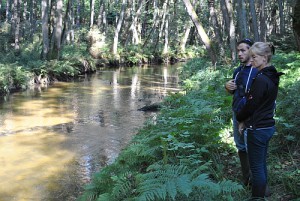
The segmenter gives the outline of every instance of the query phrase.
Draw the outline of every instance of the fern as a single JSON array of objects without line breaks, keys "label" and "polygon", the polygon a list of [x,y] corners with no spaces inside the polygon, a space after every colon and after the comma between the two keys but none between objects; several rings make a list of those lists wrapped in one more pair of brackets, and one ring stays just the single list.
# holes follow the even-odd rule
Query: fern
[{"label": "fern", "polygon": [[184,196],[189,199],[195,198],[196,197],[208,200],[211,200],[221,195],[226,197],[230,197],[230,193],[235,192],[242,189],[242,186],[238,185],[238,184],[231,181],[223,181],[219,183],[213,182],[206,173],[198,174],[195,178],[195,174],[200,171],[189,172],[187,167],[183,166],[168,165],[164,166],[160,166],[158,163],[149,167],[150,172],[141,176],[141,182],[137,190],[140,193],[136,200],[144,201],[159,200],[169,200],[167,199],[175,200],[180,196]]},{"label": "fern", "polygon": [[101,194],[98,198],[97,201],[105,201],[112,200],[112,199],[109,193],[103,193],[105,194]]},{"label": "fern", "polygon": [[131,172],[127,172],[120,176],[116,176],[112,179],[115,181],[115,184],[112,191],[112,195],[114,195],[114,198],[118,198],[122,199],[128,196],[130,196],[132,187],[133,185],[132,174]]}]

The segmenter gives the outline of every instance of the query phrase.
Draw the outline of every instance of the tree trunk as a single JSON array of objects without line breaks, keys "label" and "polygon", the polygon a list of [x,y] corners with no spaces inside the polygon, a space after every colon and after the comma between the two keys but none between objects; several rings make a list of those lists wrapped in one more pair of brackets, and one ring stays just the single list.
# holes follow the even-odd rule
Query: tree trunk
[{"label": "tree trunk", "polygon": [[101,0],[99,3],[99,11],[97,20],[97,24],[98,28],[102,31],[103,18],[104,6],[104,0]]},{"label": "tree trunk", "polygon": [[94,20],[95,10],[94,12],[95,4],[95,0],[90,0],[90,26],[91,28],[94,24]]},{"label": "tree trunk", "polygon": [[300,51],[300,0],[296,0],[295,6],[293,8],[293,30],[297,45],[299,53]]},{"label": "tree trunk", "polygon": [[6,3],[6,18],[5,22],[9,22],[11,19],[11,17],[10,8],[12,4],[11,5],[11,0],[7,0]]},{"label": "tree trunk", "polygon": [[60,52],[61,48],[62,32],[62,28],[63,22],[62,24],[63,4],[63,0],[57,0],[56,11],[56,21],[55,38],[55,44],[56,44],[54,49],[55,53],[57,53],[55,58],[58,59],[59,59]]},{"label": "tree trunk", "polygon": [[266,24],[265,9],[265,0],[261,0],[260,5],[260,41],[264,42],[265,40],[266,42]]},{"label": "tree trunk", "polygon": [[68,34],[71,28],[71,23],[72,25],[71,18],[71,14],[72,4],[72,0],[68,0],[67,3],[67,8],[64,19],[63,24],[64,24],[63,27],[62,33],[61,44],[64,44]]},{"label": "tree trunk", "polygon": [[225,26],[227,33],[228,37],[232,63],[236,64],[236,45],[235,30],[233,18],[233,12],[232,5],[231,1],[227,0],[221,0],[220,2],[222,10],[223,16],[225,22]]},{"label": "tree trunk", "polygon": [[42,59],[46,60],[49,50],[49,40],[48,20],[49,16],[48,15],[48,8],[49,10],[48,0],[42,0],[41,5],[42,3],[41,7],[42,11],[41,10],[42,20],[42,30],[43,42]]},{"label": "tree trunk", "polygon": [[[27,20],[27,16],[26,15],[28,11],[27,12],[27,8],[28,4],[26,0],[23,5],[23,20],[26,21]],[[21,0],[20,1],[21,6],[22,4]]]},{"label": "tree trunk", "polygon": [[188,22],[185,24],[185,29],[183,30],[185,30],[183,35],[180,41],[180,50],[181,52],[185,52],[186,48],[186,44],[188,39],[188,37],[190,33],[192,25]]},{"label": "tree trunk", "polygon": [[36,4],[36,0],[31,0],[30,7],[29,21],[30,23],[30,37],[32,41],[33,35],[35,33],[36,27],[36,9],[37,11],[36,6],[37,8]]},{"label": "tree trunk", "polygon": [[144,2],[144,0],[140,0],[138,6],[139,4],[139,7],[137,11],[136,10],[135,15],[132,21],[132,23],[130,27],[130,29],[132,32],[133,40],[133,44],[139,44],[140,42],[140,37],[137,30],[137,22],[139,17],[140,17],[142,9]]},{"label": "tree trunk", "polygon": [[215,46],[216,44],[219,48],[219,52],[222,58],[225,54],[225,51],[223,47],[223,42],[222,35],[220,29],[220,28],[216,14],[215,9],[215,0],[208,0],[208,2],[210,13],[211,23],[214,30],[214,32],[217,44],[216,42]]},{"label": "tree trunk", "polygon": [[[154,35],[156,28],[157,27],[159,22],[158,17],[158,4],[157,0],[154,0],[153,3],[153,11],[154,9],[152,21],[153,22],[151,27],[149,31],[148,30],[148,34],[149,35],[145,36],[146,30],[145,32],[146,28],[143,26],[145,28],[143,28],[141,33],[142,37],[146,38],[145,39],[142,47],[143,48],[148,44],[149,44],[148,42],[150,39],[152,43],[153,39],[152,39]],[[148,10],[146,9],[145,9],[146,11]]]},{"label": "tree trunk", "polygon": [[20,4],[19,0],[14,0],[13,9],[13,13],[12,28],[12,32],[14,36],[14,49],[17,51],[19,51],[20,48],[19,43],[20,25]]},{"label": "tree trunk", "polygon": [[163,54],[167,54],[169,50],[169,16],[167,13],[166,17],[165,22],[164,37],[165,35],[164,40],[164,47],[162,53]]},{"label": "tree trunk", "polygon": [[215,69],[216,61],[217,61],[216,56],[211,46],[211,42],[202,25],[196,13],[193,8],[191,2],[190,4],[190,0],[183,0],[184,3],[188,13],[196,28],[199,35],[207,50],[211,59],[211,61]]},{"label": "tree trunk", "polygon": [[115,55],[117,55],[118,40],[119,36],[119,32],[120,32],[124,17],[126,4],[127,4],[127,0],[122,0],[122,5],[119,20],[118,18],[117,26],[115,30],[114,38],[113,43],[112,53]]},{"label": "tree trunk", "polygon": [[239,31],[240,35],[239,38],[241,41],[241,39],[249,37],[248,26],[246,13],[245,0],[238,0],[238,10],[237,8],[238,13],[238,17]]},{"label": "tree trunk", "polygon": [[276,14],[277,10],[277,6],[273,6],[273,7],[271,10],[270,18],[271,16],[270,23],[270,34],[274,34],[274,36],[277,32],[277,25],[276,20],[277,16]]},{"label": "tree trunk", "polygon": [[49,58],[52,59],[59,59],[60,55],[61,46],[62,34],[62,14],[63,4],[63,0],[56,0],[56,7],[54,20],[53,27],[54,25],[53,29],[51,41],[50,56]]},{"label": "tree trunk", "polygon": [[278,0],[279,15],[280,23],[280,35],[284,35],[285,33],[285,25],[283,11],[284,13],[283,0]]},{"label": "tree trunk", "polygon": [[81,21],[81,0],[77,0],[76,15],[76,26],[77,28],[80,27]]},{"label": "tree trunk", "polygon": [[230,22],[230,21],[227,7],[225,1],[226,0],[220,0],[220,7],[221,9],[224,22],[224,27],[226,31],[226,33],[228,36],[229,38]]},{"label": "tree trunk", "polygon": [[223,18],[225,23],[225,27],[228,37],[229,45],[231,53],[231,58],[233,63],[237,62],[236,61],[236,47],[235,30],[233,18],[233,12],[231,1],[227,0],[220,0],[221,10],[222,8]]},{"label": "tree trunk", "polygon": [[166,16],[168,4],[169,0],[166,0],[163,5],[162,18],[159,30],[158,36],[156,41],[155,50],[157,46],[158,48],[158,44],[160,43],[160,40],[163,35],[163,31],[165,26],[166,20]]},{"label": "tree trunk", "polygon": [[255,41],[259,41],[259,36],[258,27],[256,13],[255,4],[254,0],[249,0],[250,11],[252,19],[251,20],[252,24],[251,22],[253,32],[254,34],[254,39]]}]

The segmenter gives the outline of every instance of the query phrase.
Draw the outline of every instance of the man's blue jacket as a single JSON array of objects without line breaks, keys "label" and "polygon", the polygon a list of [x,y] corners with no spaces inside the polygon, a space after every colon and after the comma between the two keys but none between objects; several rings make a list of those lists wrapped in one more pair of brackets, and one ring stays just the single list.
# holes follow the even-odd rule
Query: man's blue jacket
[{"label": "man's blue jacket", "polygon": [[233,80],[234,79],[237,86],[237,89],[234,91],[233,98],[232,108],[235,113],[239,112],[246,102],[246,94],[249,90],[252,83],[258,72],[258,69],[253,67],[251,67],[251,65],[246,66],[244,65],[240,65],[239,67],[235,69],[233,76]]}]

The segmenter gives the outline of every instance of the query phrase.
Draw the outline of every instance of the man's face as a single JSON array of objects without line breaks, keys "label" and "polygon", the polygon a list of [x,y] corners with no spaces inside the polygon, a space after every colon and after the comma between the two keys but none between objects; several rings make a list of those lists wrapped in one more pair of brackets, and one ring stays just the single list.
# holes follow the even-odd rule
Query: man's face
[{"label": "man's face", "polygon": [[242,43],[238,45],[237,48],[238,53],[238,57],[241,63],[248,63],[249,61],[249,57],[248,53],[249,49],[249,45],[244,43]]}]

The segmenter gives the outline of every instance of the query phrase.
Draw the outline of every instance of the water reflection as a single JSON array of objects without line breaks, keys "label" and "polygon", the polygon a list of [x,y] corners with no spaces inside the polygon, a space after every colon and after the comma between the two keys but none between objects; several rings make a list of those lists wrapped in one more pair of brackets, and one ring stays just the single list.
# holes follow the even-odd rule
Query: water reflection
[{"label": "water reflection", "polygon": [[74,200],[82,190],[84,184],[90,182],[91,175],[102,167],[113,162],[120,151],[143,124],[147,118],[156,114],[140,112],[136,110],[147,104],[161,101],[163,96],[170,92],[178,92],[178,81],[176,67],[153,67],[146,66],[134,68],[121,68],[114,70],[102,70],[91,76],[83,76],[78,82],[66,83],[57,83],[53,86],[14,94],[9,97],[7,101],[0,104],[0,187],[0,201],[18,200],[22,201],[59,200]]}]

